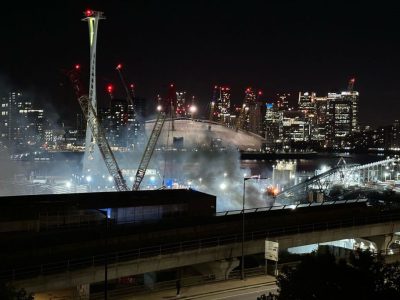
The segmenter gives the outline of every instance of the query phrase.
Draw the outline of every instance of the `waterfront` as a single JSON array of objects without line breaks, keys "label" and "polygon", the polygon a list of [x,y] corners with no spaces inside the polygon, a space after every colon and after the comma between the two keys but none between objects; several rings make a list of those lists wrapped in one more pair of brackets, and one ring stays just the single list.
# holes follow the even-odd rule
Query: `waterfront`
[{"label": "waterfront", "polygon": [[[168,188],[192,188],[204,192],[216,195],[218,199],[217,206],[217,211],[240,209],[242,201],[243,187],[243,177],[258,176],[267,179],[248,182],[246,192],[248,200],[246,204],[246,208],[271,205],[271,200],[264,196],[266,187],[277,183],[272,181],[273,173],[273,166],[277,164],[277,159],[262,159],[240,160],[239,153],[235,152],[160,152],[155,152],[142,187],[144,189],[155,189],[164,186]],[[10,195],[37,193],[59,193],[113,190],[107,172],[98,178],[98,182],[88,182],[88,178],[81,175],[81,160],[84,153],[72,152],[51,153],[51,160],[40,160],[22,161],[16,160],[10,161],[7,157],[3,157],[3,161],[7,168],[3,169],[1,176],[1,194]],[[295,163],[295,171],[296,179],[293,183],[298,182],[299,178],[307,178],[314,175],[317,169],[334,167],[342,157],[349,164],[363,164],[382,160],[387,157],[374,154],[320,153],[306,159],[288,159],[283,161]],[[139,156],[131,153],[117,153],[116,156],[125,174],[126,179],[130,186],[137,165]],[[47,181],[51,178],[52,182]]]}]

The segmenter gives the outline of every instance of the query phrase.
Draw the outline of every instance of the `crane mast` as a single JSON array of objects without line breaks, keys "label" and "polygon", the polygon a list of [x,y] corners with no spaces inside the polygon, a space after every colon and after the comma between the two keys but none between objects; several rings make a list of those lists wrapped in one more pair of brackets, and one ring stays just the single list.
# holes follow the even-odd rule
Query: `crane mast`
[{"label": "crane mast", "polygon": [[142,157],[135,177],[133,185],[132,190],[135,191],[139,190],[140,185],[145,175],[148,166],[155,148],[157,142],[163,127],[166,117],[166,113],[160,110],[159,112],[152,131],[145,149],[144,153]]},{"label": "crane mast", "polygon": [[115,183],[115,188],[119,191],[127,191],[129,190],[124,179],[121,171],[119,167],[112,151],[102,129],[95,110],[92,104],[88,95],[83,92],[84,90],[79,78],[79,75],[77,71],[80,68],[76,65],[75,69],[67,73],[72,83],[76,93],[82,112],[86,119],[91,131],[93,135],[94,142],[97,143],[99,149],[106,166]]}]

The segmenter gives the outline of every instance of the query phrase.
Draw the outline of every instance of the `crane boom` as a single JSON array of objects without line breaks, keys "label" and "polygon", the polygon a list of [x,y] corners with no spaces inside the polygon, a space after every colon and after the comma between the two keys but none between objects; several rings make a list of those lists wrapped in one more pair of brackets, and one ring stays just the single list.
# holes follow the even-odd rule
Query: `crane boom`
[{"label": "crane boom", "polygon": [[133,97],[132,93],[130,92],[126,83],[125,78],[122,73],[122,65],[120,64],[118,64],[116,68],[116,69],[118,73],[122,84],[125,90],[128,102],[128,104],[132,105],[132,108],[134,104]]},{"label": "crane boom", "polygon": [[74,87],[80,105],[83,113],[93,134],[93,137],[98,146],[103,159],[108,170],[110,175],[113,179],[115,184],[115,188],[119,191],[127,191],[129,190],[124,179],[121,171],[118,165],[116,160],[98,120],[96,111],[92,105],[88,95],[83,93],[83,89],[77,72],[74,70],[67,73]]},{"label": "crane boom", "polygon": [[144,153],[142,157],[135,177],[134,182],[132,189],[134,191],[139,190],[140,185],[144,177],[149,163],[155,148],[157,142],[163,127],[166,117],[166,112],[160,111],[155,122],[154,126],[145,149]]}]

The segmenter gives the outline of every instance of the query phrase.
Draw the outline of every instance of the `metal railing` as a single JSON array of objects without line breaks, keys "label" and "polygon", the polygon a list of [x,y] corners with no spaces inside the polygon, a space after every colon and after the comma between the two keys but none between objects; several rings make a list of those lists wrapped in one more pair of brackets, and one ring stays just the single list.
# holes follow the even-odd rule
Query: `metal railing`
[{"label": "metal railing", "polygon": [[[315,202],[307,203],[289,204],[285,205],[269,206],[244,209],[245,213],[260,212],[266,212],[276,210],[282,210],[289,209],[291,210],[303,207],[323,206],[330,205],[340,204],[361,203],[366,203],[368,200],[365,198],[358,199],[340,200],[331,201]],[[237,214],[241,214],[244,210],[231,210],[227,211],[221,211],[216,213],[217,216],[223,216]]]},{"label": "metal railing", "polygon": [[[241,243],[242,239],[242,234],[238,233],[225,236],[220,236],[172,243],[134,249],[110,253],[107,254],[107,262],[109,265],[134,260],[173,254],[188,251],[205,249],[209,248]],[[386,213],[371,217],[372,216],[364,217],[356,216],[352,218],[337,220],[333,222],[325,222],[305,224],[275,228],[271,228],[257,231],[246,232],[244,238],[246,242],[282,235],[294,234],[317,231],[364,225],[392,221],[400,219],[400,213],[394,214],[386,211]],[[0,270],[0,280],[17,280],[45,275],[50,275],[92,267],[100,266],[104,266],[106,254],[87,257],[70,259],[61,261],[20,268],[5,270]]]}]

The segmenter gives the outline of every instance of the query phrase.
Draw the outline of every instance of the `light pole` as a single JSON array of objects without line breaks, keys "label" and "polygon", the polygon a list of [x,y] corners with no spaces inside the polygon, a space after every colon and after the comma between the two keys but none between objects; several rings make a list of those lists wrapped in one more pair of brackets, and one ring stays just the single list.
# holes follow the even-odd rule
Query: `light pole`
[{"label": "light pole", "polygon": [[243,188],[242,207],[242,236],[241,262],[241,280],[244,280],[244,244],[245,236],[244,238],[245,230],[245,188],[245,182],[251,178],[245,177],[243,179]]},{"label": "light pole", "polygon": [[241,259],[241,280],[244,280],[245,276],[244,271],[244,251],[245,233],[245,193],[246,181],[252,179],[259,179],[257,180],[264,179],[268,179],[270,178],[254,177],[244,177],[243,180],[243,187],[242,206],[242,232]]}]

